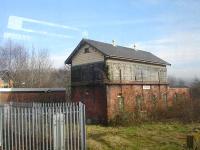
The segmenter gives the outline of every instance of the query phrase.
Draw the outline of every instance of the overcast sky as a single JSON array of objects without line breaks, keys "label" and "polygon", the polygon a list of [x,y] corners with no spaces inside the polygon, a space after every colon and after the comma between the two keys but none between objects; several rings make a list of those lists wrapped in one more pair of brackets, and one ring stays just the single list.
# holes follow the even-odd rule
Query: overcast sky
[{"label": "overcast sky", "polygon": [[110,43],[114,39],[118,45],[131,47],[135,42],[136,48],[151,52],[173,65],[167,69],[169,74],[178,77],[188,78],[199,77],[200,75],[200,0],[113,0],[101,0],[97,1],[91,0],[78,0],[80,1],[59,0],[0,0],[1,5],[0,14],[0,44],[4,43],[6,39],[10,38],[13,40],[28,46],[33,45],[38,48],[45,48],[49,49],[52,58],[56,67],[62,66],[65,60],[76,46],[82,38],[87,38],[106,42]]}]

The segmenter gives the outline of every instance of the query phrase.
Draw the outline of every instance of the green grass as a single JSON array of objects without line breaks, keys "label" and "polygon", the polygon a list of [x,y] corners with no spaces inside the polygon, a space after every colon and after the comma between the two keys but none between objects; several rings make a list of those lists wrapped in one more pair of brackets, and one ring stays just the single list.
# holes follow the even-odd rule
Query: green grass
[{"label": "green grass", "polygon": [[200,126],[200,124],[195,123],[191,124],[185,124],[174,122],[170,122],[172,123],[146,123],[129,127],[106,127],[95,125],[88,125],[87,128],[87,148],[90,150],[178,150],[185,149],[186,143],[186,135],[195,127]]}]

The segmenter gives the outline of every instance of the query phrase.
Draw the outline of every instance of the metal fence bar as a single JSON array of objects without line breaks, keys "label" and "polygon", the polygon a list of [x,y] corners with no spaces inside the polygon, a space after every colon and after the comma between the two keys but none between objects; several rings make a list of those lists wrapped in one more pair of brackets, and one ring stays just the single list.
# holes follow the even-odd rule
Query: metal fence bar
[{"label": "metal fence bar", "polygon": [[24,108],[24,136],[23,134],[24,138],[24,144],[25,150],[28,148],[28,128],[29,130],[28,125],[28,121],[27,123],[28,119],[28,109],[26,108]]},{"label": "metal fence bar", "polygon": [[35,114],[35,109],[36,108],[32,107],[32,132],[33,130],[32,136],[32,140],[33,144],[32,142],[33,148],[33,150],[35,150],[35,118],[36,112]]},{"label": "metal fence bar", "polygon": [[21,111],[21,116],[22,130],[22,150],[24,150],[24,119],[23,121],[24,117],[24,108],[22,108]]},{"label": "metal fence bar", "polygon": [[5,150],[86,150],[86,140],[85,117],[85,106],[81,103],[18,103],[14,103],[4,104],[0,104],[0,149]]},{"label": "metal fence bar", "polygon": [[3,147],[3,141],[2,143],[3,139],[3,114],[2,107],[0,107],[0,120],[1,118],[0,125],[0,146]]},{"label": "metal fence bar", "polygon": [[8,107],[4,107],[4,116],[5,114],[4,121],[4,125],[3,130],[4,128],[4,141],[5,139],[4,146],[6,150],[7,148],[7,123],[6,125],[7,119],[6,121],[7,117],[7,110],[6,112],[7,108]]},{"label": "metal fence bar", "polygon": [[10,150],[10,144],[11,146],[10,142],[9,138],[10,140],[10,111],[7,111],[8,114],[7,115],[8,119],[7,117],[8,125],[7,123],[8,128],[7,132],[8,138],[8,142],[7,140],[8,144],[8,150]]},{"label": "metal fence bar", "polygon": [[[67,141],[67,150],[69,150],[69,144],[70,146],[69,141],[69,119],[68,121],[69,117],[69,112],[70,111],[66,112],[66,127],[67,125],[66,129],[66,133],[67,137],[66,135]],[[67,110],[68,108],[68,106],[66,105]]]},{"label": "metal fence bar", "polygon": [[14,134],[13,132],[14,136],[14,149],[17,149],[18,147],[18,141],[17,137],[18,139],[17,135],[18,137],[17,132],[17,123],[18,125],[17,120],[17,108],[12,108],[14,109],[13,113],[14,111],[14,125],[13,130],[14,128]]}]

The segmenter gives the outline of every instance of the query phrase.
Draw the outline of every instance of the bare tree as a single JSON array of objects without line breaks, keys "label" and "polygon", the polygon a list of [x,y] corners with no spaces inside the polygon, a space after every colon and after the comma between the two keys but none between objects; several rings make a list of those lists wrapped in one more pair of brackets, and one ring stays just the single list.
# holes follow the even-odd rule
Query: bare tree
[{"label": "bare tree", "polygon": [[15,87],[48,87],[49,85],[49,81],[51,74],[52,66],[52,62],[49,56],[48,50],[40,49],[36,51],[34,47],[30,53],[28,49],[21,45],[13,43],[12,41],[9,41],[5,43],[5,45],[0,48],[0,69],[3,70],[8,70],[10,73]]},{"label": "bare tree", "polygon": [[69,67],[64,66],[63,68],[58,69],[54,69],[52,60],[50,58],[49,53],[47,49],[35,49],[33,46],[31,50],[29,50],[24,46],[11,42],[13,41],[8,41],[1,47],[0,48],[0,70],[8,70],[14,83],[14,87],[27,87],[31,88],[42,87],[67,87],[68,91],[70,91],[70,67],[68,66]]},{"label": "bare tree", "polygon": [[200,80],[197,78],[195,78],[192,83],[191,86],[191,93],[194,100],[200,100]]},{"label": "bare tree", "polygon": [[172,77],[174,76],[169,76],[168,78],[168,82],[170,87],[185,87],[186,85],[186,81],[180,78]]},{"label": "bare tree", "polygon": [[33,47],[30,57],[29,62],[28,73],[29,71],[29,80],[27,84],[28,87],[50,87],[51,82],[50,79],[53,68],[52,62],[49,56],[48,50],[42,49],[36,51]]},{"label": "bare tree", "polygon": [[11,41],[7,41],[7,42],[2,48],[1,46],[0,53],[1,53],[0,60],[1,60],[0,67],[1,70],[7,70],[10,74],[11,77],[14,82],[14,85],[18,87],[25,79],[26,76],[23,72],[22,74],[23,70],[27,70],[28,64],[28,54],[26,49],[22,46],[18,44],[16,44]]}]

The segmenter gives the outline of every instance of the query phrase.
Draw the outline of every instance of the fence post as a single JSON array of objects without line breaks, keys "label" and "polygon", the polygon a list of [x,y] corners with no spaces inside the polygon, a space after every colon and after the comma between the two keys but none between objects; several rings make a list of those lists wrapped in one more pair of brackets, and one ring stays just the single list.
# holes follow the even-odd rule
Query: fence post
[{"label": "fence post", "polygon": [[65,114],[61,113],[61,109],[60,107],[57,111],[56,109],[56,113],[53,117],[53,122],[54,126],[53,124],[54,136],[54,149],[57,150],[64,150],[64,141],[63,136],[64,138],[63,134],[65,133],[63,133],[64,129],[63,131],[64,123],[64,115]]},{"label": "fence post", "polygon": [[3,134],[2,131],[2,118],[3,120],[2,115],[3,115],[2,112],[2,107],[0,105],[0,147],[2,150],[2,139],[3,141],[2,134]]},{"label": "fence post", "polygon": [[85,110],[85,105],[82,104],[83,110],[83,124],[84,134],[83,132],[84,138],[84,150],[86,150],[86,123]]},{"label": "fence post", "polygon": [[80,126],[81,130],[80,128],[81,136],[81,150],[86,150],[86,136],[85,121],[85,109],[84,105],[80,102],[79,101],[79,105],[80,119],[80,124],[81,128]]},{"label": "fence post", "polygon": [[192,135],[187,135],[187,148],[192,150],[193,149],[194,141],[194,136]]}]

